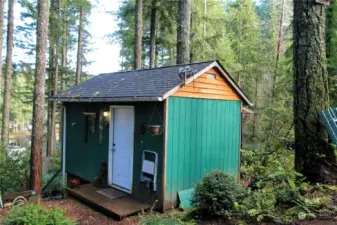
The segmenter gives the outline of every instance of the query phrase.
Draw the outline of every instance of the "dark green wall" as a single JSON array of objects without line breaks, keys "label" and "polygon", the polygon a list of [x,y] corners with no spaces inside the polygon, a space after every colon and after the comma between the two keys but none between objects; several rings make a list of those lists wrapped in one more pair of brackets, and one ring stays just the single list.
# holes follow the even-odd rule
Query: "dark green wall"
[{"label": "dark green wall", "polygon": [[[99,174],[99,170],[101,165],[101,161],[104,161],[108,163],[108,141],[109,129],[105,127],[103,134],[103,143],[99,146],[98,141],[99,132],[98,129],[98,117],[100,108],[105,106],[99,104],[88,104],[75,103],[66,105],[67,115],[66,140],[66,171],[87,181],[91,181]],[[96,124],[95,133],[88,132],[88,140],[85,144],[85,117],[82,112],[96,112]],[[106,110],[108,110],[108,106],[106,106]]]},{"label": "dark green wall", "polygon": [[[78,176],[84,180],[91,181],[99,174],[100,164],[101,161],[108,162],[108,152],[109,132],[108,128],[104,127],[103,143],[99,146],[98,116],[101,108],[108,110],[110,105],[135,105],[135,125],[134,148],[133,184],[132,193],[137,199],[153,204],[156,199],[160,200],[157,206],[161,207],[162,197],[162,161],[163,135],[153,136],[148,132],[144,135],[141,134],[141,126],[150,123],[156,124],[161,123],[161,118],[163,118],[163,102],[140,102],[138,103],[107,103],[103,104],[93,103],[70,103],[66,104],[67,108],[66,162],[66,172]],[[158,188],[157,192],[150,191],[142,184],[140,183],[141,159],[143,150],[157,151],[159,159],[157,184]],[[96,121],[96,130],[94,134],[89,132],[87,144],[84,140],[85,136],[85,117],[82,113],[90,109],[96,112],[97,116]],[[149,121],[155,106],[160,113],[155,112],[151,121]]]},{"label": "dark green wall", "polygon": [[218,100],[176,97],[169,97],[168,102],[168,113],[166,173],[166,184],[165,207],[176,206],[177,200],[177,192],[194,187],[204,175],[212,170],[219,169],[223,170],[237,177],[239,166],[240,130],[240,119],[241,101]]}]

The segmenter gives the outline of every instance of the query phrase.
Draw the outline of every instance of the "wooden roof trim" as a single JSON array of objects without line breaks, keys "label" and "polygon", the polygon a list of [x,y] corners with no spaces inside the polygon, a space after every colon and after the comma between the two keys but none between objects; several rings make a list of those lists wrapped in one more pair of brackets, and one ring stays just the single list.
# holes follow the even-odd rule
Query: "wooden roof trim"
[{"label": "wooden roof trim", "polygon": [[[186,80],[186,85],[191,82],[198,77],[201,76],[201,75],[209,70],[214,67],[214,62],[212,63],[208,66],[203,69],[191,77]],[[183,87],[183,85],[182,87],[183,82],[181,83],[163,95],[162,99],[164,100]]]},{"label": "wooden roof trim", "polygon": [[[253,104],[243,92],[239,87],[232,79],[228,74],[218,62],[219,61],[214,61],[214,62],[186,80],[186,85],[188,84],[199,77],[206,72],[215,67],[216,68],[219,70],[221,75],[229,82],[231,87],[238,93],[239,97],[243,99],[246,104],[250,106],[253,106]],[[164,100],[176,92],[183,87],[183,81],[182,83],[178,85],[163,95],[162,99]]]},{"label": "wooden roof trim", "polygon": [[241,98],[245,101],[247,105],[252,106],[253,106],[253,104],[248,98],[238,85],[236,83],[229,75],[218,61],[215,61],[215,67],[220,70],[221,73],[231,85],[237,92]]}]

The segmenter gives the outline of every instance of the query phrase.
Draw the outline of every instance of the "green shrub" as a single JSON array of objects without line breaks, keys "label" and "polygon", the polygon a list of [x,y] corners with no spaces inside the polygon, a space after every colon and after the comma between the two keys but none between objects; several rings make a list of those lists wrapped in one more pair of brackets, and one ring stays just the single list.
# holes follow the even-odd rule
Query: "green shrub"
[{"label": "green shrub", "polygon": [[6,225],[74,225],[76,223],[66,218],[64,211],[57,207],[49,208],[48,209],[36,204],[29,204],[22,206],[16,206],[11,209],[9,213],[4,219],[3,224]]},{"label": "green shrub", "polygon": [[294,203],[292,202],[300,196],[300,187],[294,186],[296,187],[293,187],[286,182],[284,181],[275,186],[275,196],[277,200],[277,202],[281,203],[290,204],[290,205]]},{"label": "green shrub", "polygon": [[51,166],[51,171],[56,171],[60,169],[61,168],[62,154],[61,154],[62,152],[60,147],[56,147],[56,151],[55,152],[52,156],[50,160]]},{"label": "green shrub", "polygon": [[171,217],[166,217],[156,214],[153,214],[146,216],[142,218],[141,223],[143,225],[186,225],[189,223],[186,223],[177,218]]},{"label": "green shrub", "polygon": [[[61,157],[62,159],[61,153],[61,149],[57,147],[55,152],[50,159],[50,169],[46,172],[43,175],[43,186],[45,186],[54,176],[61,168]],[[44,191],[44,196],[52,196],[59,195],[64,192],[65,187],[63,186],[62,177],[61,173],[59,173],[54,179],[47,187]]]},{"label": "green shrub", "polygon": [[227,174],[222,171],[217,170],[205,175],[197,186],[194,194],[193,201],[197,206],[201,209],[207,210],[211,215],[215,215],[220,216],[225,215],[229,210],[233,208],[234,203],[245,195],[245,191],[243,187],[237,183],[233,176]]},{"label": "green shrub", "polygon": [[22,152],[11,152],[9,155],[6,148],[0,147],[0,181],[1,179],[0,185],[0,189],[3,193],[18,192],[22,191],[27,190],[29,186],[30,174],[30,150],[28,149]]},{"label": "green shrub", "polygon": [[257,221],[261,221],[266,218],[274,220],[276,219],[275,211],[276,205],[276,198],[273,192],[266,192],[264,189],[255,191],[249,193],[247,197],[243,200],[241,204],[237,203],[235,203],[235,210],[239,212],[244,214],[248,214],[249,216],[257,218]]},{"label": "green shrub", "polygon": [[[47,196],[54,196],[63,193],[64,189],[64,187],[62,181],[62,176],[60,172],[54,179],[47,187],[43,194]],[[55,172],[48,172],[43,174],[43,186],[47,184],[55,174]]]}]

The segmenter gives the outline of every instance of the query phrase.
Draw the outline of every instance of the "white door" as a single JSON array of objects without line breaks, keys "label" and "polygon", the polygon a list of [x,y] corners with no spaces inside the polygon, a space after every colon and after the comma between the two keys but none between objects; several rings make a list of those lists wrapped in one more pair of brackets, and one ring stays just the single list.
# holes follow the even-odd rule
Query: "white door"
[{"label": "white door", "polygon": [[112,136],[112,185],[116,187],[124,190],[131,193],[132,183],[133,156],[134,132],[134,107],[117,107],[112,109],[112,115],[111,113],[113,123],[112,124],[113,127]]}]

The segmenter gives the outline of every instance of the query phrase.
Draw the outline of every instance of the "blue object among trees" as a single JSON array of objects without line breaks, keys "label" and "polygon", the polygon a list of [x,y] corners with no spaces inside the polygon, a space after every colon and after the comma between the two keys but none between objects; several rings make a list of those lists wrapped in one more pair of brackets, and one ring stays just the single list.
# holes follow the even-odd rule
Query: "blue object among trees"
[{"label": "blue object among trees", "polygon": [[326,128],[327,128],[329,136],[331,139],[334,145],[337,145],[337,108],[330,108],[327,110],[323,110],[319,112],[319,115],[320,119]]}]

